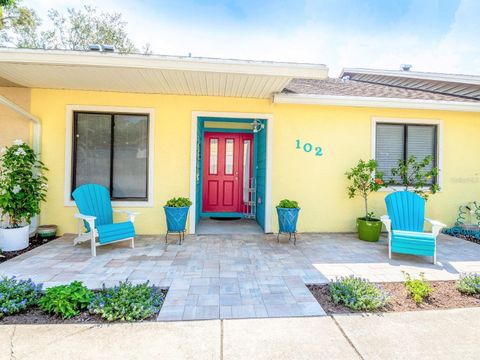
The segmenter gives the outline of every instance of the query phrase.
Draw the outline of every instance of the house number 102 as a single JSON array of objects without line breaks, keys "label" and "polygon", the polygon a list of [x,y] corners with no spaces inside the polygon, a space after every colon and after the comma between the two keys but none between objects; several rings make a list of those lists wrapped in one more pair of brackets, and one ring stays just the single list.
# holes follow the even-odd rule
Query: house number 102
[{"label": "house number 102", "polygon": [[309,153],[313,151],[314,151],[316,157],[317,156],[321,156],[323,155],[323,151],[322,147],[318,146],[315,146],[315,147],[310,143],[304,143],[302,147],[302,145],[300,140],[298,138],[296,141],[296,149],[303,149],[304,152]]}]

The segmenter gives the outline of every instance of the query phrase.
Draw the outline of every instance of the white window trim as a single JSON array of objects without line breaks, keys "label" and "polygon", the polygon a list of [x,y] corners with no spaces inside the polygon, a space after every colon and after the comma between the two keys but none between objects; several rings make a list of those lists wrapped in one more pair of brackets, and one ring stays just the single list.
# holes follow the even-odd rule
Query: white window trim
[{"label": "white window trim", "polygon": [[192,203],[189,216],[189,234],[195,234],[196,228],[196,200],[197,144],[197,133],[198,117],[241,118],[257,118],[266,120],[267,139],[266,150],[266,190],[264,202],[265,204],[265,224],[264,233],[271,233],[272,217],[272,192],[273,144],[273,114],[253,113],[219,112],[199,111],[192,111],[191,130],[190,165],[190,199]]},{"label": "white window trim", "polygon": [[149,130],[148,177],[148,201],[112,201],[112,207],[153,207],[154,201],[154,181],[153,177],[154,171],[154,136],[155,112],[153,108],[133,107],[100,106],[78,105],[66,105],[66,129],[65,152],[65,170],[64,193],[64,206],[72,207],[76,206],[75,202],[71,199],[72,187],[71,189],[72,177],[73,127],[73,115],[75,111],[114,112],[140,114],[145,114],[149,116]]},{"label": "white window trim", "polygon": [[[376,150],[376,128],[377,123],[407,124],[430,125],[437,125],[437,168],[439,169],[438,180],[438,184],[442,193],[443,188],[443,164],[444,142],[443,144],[444,136],[443,121],[438,119],[427,119],[405,118],[376,117],[375,117],[372,117],[372,123],[371,154],[371,158],[375,160]],[[404,186],[390,186],[381,188],[380,191],[387,191],[389,192],[404,189]]]}]

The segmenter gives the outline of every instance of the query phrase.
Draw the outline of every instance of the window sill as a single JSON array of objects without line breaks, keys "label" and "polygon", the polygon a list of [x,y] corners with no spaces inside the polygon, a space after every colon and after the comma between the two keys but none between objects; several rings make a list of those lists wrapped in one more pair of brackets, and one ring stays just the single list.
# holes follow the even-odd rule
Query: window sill
[{"label": "window sill", "polygon": [[[149,200],[147,201],[112,201],[111,203],[113,208],[119,208],[117,207],[126,208],[153,208],[153,200]],[[69,207],[76,207],[76,203],[73,201],[68,201],[66,202],[65,202],[64,206]]]},{"label": "window sill", "polygon": [[[387,187],[383,187],[378,190],[380,192],[387,192],[400,191],[405,190],[405,187],[403,186],[389,186]],[[421,190],[425,192],[429,190],[428,186],[421,189]],[[437,193],[441,193],[442,191],[443,190],[438,190]]]}]

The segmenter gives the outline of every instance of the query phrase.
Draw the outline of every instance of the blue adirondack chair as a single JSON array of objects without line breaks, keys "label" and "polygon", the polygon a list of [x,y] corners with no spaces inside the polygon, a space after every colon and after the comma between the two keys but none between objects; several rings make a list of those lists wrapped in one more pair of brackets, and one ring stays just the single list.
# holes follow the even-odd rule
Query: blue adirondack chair
[{"label": "blue adirondack chair", "polygon": [[[417,194],[407,191],[398,191],[388,195],[385,199],[388,215],[382,216],[381,219],[385,226],[388,232],[389,242],[389,257],[391,260],[391,252],[424,256],[432,256],[434,265],[436,262],[436,239],[442,228],[446,225],[438,221],[425,218],[425,200]],[[432,228],[432,232],[424,232],[424,221],[430,222]]]},{"label": "blue adirondack chair", "polygon": [[[139,214],[125,210],[113,210],[111,204],[109,191],[105,187],[95,184],[86,184],[78,187],[72,194],[80,213],[73,215],[79,220],[78,227],[78,235],[74,240],[74,245],[89,240],[91,241],[91,250],[92,256],[96,256],[96,247],[116,242],[130,240],[132,249],[134,245],[135,232],[134,225],[135,216]],[[113,222],[113,212],[128,214],[128,221],[116,223]],[[81,224],[83,222],[86,232],[82,233]]]}]

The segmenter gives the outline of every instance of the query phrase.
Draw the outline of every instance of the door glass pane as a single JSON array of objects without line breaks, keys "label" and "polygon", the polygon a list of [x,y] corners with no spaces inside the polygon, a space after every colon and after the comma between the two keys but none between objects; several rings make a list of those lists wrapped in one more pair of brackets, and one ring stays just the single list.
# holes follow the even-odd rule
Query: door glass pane
[{"label": "door glass pane", "polygon": [[250,146],[250,140],[244,140],[243,146],[244,144],[243,163],[243,200],[244,202],[248,202],[250,200],[249,197],[250,180],[250,155],[251,151]]},{"label": "door glass pane", "polygon": [[234,144],[234,140],[232,139],[226,139],[225,161],[225,175],[229,175],[233,174],[233,156],[234,156],[233,152]]},{"label": "door glass pane", "polygon": [[75,138],[75,177],[75,187],[88,183],[100,184],[108,188],[110,187],[110,168],[111,134],[111,116],[107,114],[98,114],[78,113],[76,117]]},{"label": "door glass pane", "polygon": [[113,163],[113,182],[112,197],[117,198],[147,198],[147,179],[148,157],[148,116],[142,115],[114,115],[114,140]]},{"label": "door glass pane", "polygon": [[218,170],[218,139],[210,139],[210,163],[209,174],[217,174]]}]

